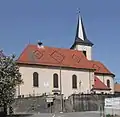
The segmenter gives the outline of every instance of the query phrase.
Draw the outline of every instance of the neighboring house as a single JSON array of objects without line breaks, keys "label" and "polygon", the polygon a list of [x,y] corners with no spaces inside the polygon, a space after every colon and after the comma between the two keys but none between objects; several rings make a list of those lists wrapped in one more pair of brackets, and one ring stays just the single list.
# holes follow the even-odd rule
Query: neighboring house
[{"label": "neighboring house", "polygon": [[114,93],[116,94],[120,94],[120,84],[116,82],[114,85]]},{"label": "neighboring house", "polygon": [[34,95],[45,93],[52,94],[56,93],[60,93],[64,94],[65,97],[67,97],[74,93],[89,93],[93,92],[100,93],[114,93],[114,79],[115,75],[112,73],[100,62],[92,60],[92,51],[93,43],[87,39],[87,38],[81,17],[79,15],[76,33],[75,40],[71,48],[69,49],[61,48],[49,47],[45,46],[40,42],[39,41],[37,45],[33,45],[29,44],[24,50],[19,57],[17,61],[20,68],[20,70],[24,84],[20,85],[17,89],[16,95],[27,95],[29,94]]}]

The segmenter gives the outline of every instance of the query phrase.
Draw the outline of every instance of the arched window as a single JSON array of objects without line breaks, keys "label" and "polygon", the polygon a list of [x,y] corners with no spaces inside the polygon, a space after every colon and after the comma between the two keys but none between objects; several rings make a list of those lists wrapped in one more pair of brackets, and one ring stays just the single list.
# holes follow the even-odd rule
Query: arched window
[{"label": "arched window", "polygon": [[77,77],[78,76],[74,75],[72,77],[72,88],[75,88],[76,90],[77,86]]},{"label": "arched window", "polygon": [[110,80],[107,80],[107,86],[110,87]]},{"label": "arched window", "polygon": [[84,56],[86,57],[86,51],[83,51]]},{"label": "arched window", "polygon": [[54,73],[56,74],[53,74],[53,86],[54,88],[58,88],[58,74]]},{"label": "arched window", "polygon": [[38,81],[39,74],[36,72],[34,72],[33,75],[33,86],[35,87],[39,87],[39,79]]}]

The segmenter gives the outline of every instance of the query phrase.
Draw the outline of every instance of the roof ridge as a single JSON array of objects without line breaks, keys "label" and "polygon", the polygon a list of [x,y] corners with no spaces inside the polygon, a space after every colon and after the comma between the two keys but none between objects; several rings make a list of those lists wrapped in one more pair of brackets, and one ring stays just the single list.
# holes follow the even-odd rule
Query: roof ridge
[{"label": "roof ridge", "polygon": [[[48,46],[44,46],[44,47],[57,49],[67,50],[72,51],[79,52],[83,52],[79,50],[75,50],[68,48],[64,48],[60,47],[62,48],[58,47]],[[35,44],[29,44],[26,46],[38,46]]]}]

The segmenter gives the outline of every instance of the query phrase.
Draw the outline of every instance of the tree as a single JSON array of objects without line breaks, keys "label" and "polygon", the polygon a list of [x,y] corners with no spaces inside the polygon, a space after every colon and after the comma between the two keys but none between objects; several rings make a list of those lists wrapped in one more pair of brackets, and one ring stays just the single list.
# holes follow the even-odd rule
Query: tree
[{"label": "tree", "polygon": [[0,107],[3,107],[4,109],[5,114],[7,111],[7,106],[11,104],[14,100],[15,93],[16,89],[16,86],[21,84],[23,82],[21,78],[21,75],[19,71],[19,68],[15,59],[15,56],[13,55],[11,56],[0,56]]}]

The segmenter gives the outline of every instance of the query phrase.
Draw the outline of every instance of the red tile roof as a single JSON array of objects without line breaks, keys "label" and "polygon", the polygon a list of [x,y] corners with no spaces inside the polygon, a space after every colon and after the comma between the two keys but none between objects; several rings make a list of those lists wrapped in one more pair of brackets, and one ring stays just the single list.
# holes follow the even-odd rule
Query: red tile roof
[{"label": "red tile roof", "polygon": [[108,87],[102,82],[102,80],[101,82],[99,78],[95,76],[94,80],[94,84],[93,89],[98,90],[112,90]]},{"label": "red tile roof", "polygon": [[50,66],[60,66],[65,67],[78,68],[91,69],[95,69],[91,67],[91,62],[87,60],[87,59],[81,51],[67,49],[59,48],[47,47],[45,46],[44,48],[40,48],[36,45],[28,45],[24,50],[20,56],[17,61],[18,63],[31,64],[47,65]]},{"label": "red tile roof", "polygon": [[80,51],[69,49],[58,48],[50,47],[45,46],[44,48],[40,48],[36,45],[28,45],[21,54],[17,61],[18,63],[31,64],[45,65],[50,66],[58,66],[74,68],[79,68],[90,69],[94,70],[96,69],[95,73],[99,73],[110,74],[114,75],[101,63],[97,61],[89,61],[84,55],[81,51]]},{"label": "red tile roof", "polygon": [[98,61],[92,61],[94,60],[91,61],[92,67],[92,68],[96,69],[95,73],[101,73],[115,75],[109,71],[105,66],[105,65]]}]

